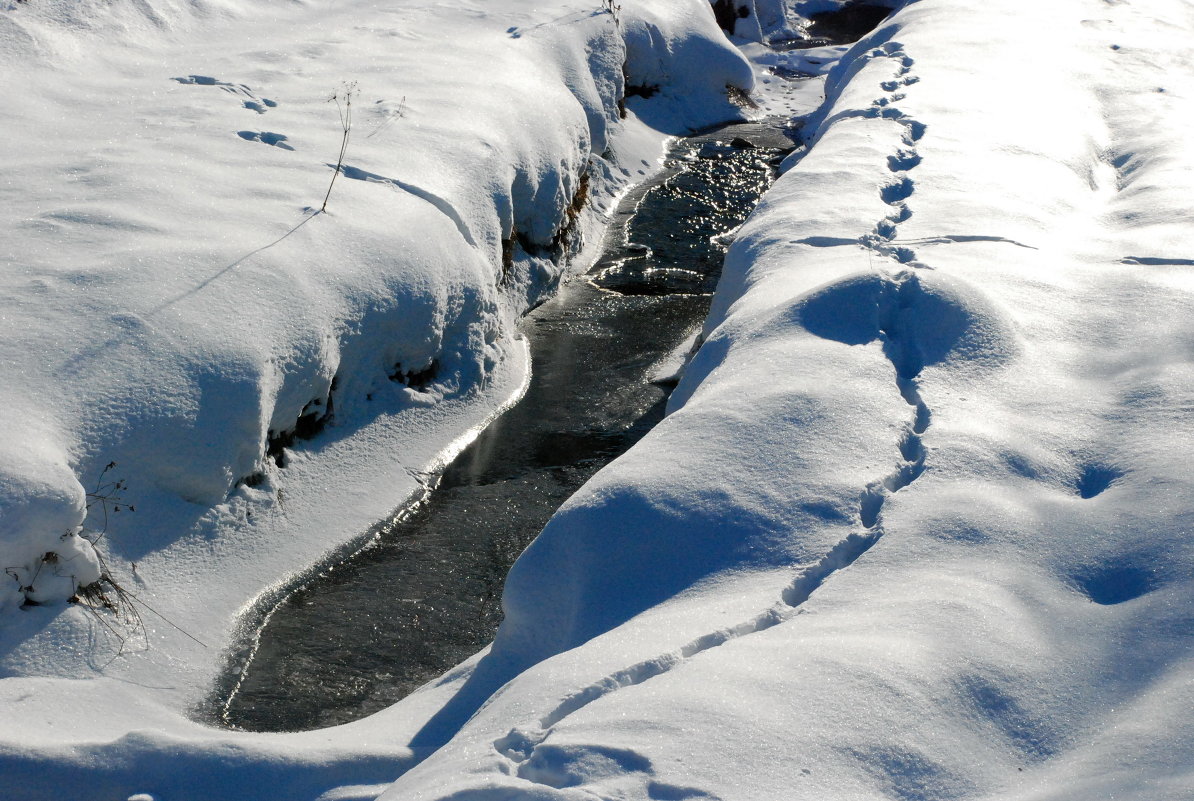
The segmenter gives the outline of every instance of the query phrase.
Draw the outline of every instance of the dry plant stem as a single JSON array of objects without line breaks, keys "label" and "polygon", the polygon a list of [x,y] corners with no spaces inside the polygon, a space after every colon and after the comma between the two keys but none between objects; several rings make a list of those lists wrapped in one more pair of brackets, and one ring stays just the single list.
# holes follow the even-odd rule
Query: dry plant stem
[{"label": "dry plant stem", "polygon": [[[89,585],[79,587],[71,600],[82,608],[119,643],[118,650],[104,667],[123,654],[129,639],[140,636],[148,648],[148,639],[143,619],[133,604],[133,598],[121,585],[112,578],[102,557],[97,552],[102,568],[101,578]],[[115,600],[109,597],[104,586],[115,594]],[[106,612],[111,614],[113,619],[109,621],[105,617]]]},{"label": "dry plant stem", "polygon": [[[78,532],[92,543],[100,568],[100,577],[89,585],[79,586],[76,579],[75,593],[70,600],[84,609],[105,630],[120,643],[113,660],[123,654],[128,640],[138,636],[149,645],[146,627],[137,605],[143,608],[203,647],[207,645],[165,616],[144,600],[124,587],[114,578],[103,554],[97,545],[107,532],[109,506],[114,513],[125,509],[135,512],[135,507],[124,500],[120,493],[128,488],[124,480],[105,480],[110,471],[116,467],[116,462],[110,462],[102,471],[93,490],[87,493],[87,510],[99,503],[103,513],[103,527],[92,537],[87,537],[87,532]],[[48,556],[38,563],[37,571],[29,583],[33,584]],[[110,613],[111,619],[105,617]]]},{"label": "dry plant stem", "polygon": [[105,477],[109,471],[116,467],[116,462],[110,462],[102,471],[93,490],[86,493],[86,509],[89,513],[94,505],[100,504],[103,514],[103,523],[94,539],[90,540],[93,546],[99,542],[107,533],[110,507],[112,511],[119,512],[123,507],[130,511],[135,511],[135,506],[124,501],[120,493],[128,487],[123,479],[114,481],[105,481]]},{"label": "dry plant stem", "polygon": [[[326,213],[326,207],[336,179],[342,171],[344,159],[350,136],[352,124],[352,97],[356,90],[355,83],[346,84],[329,99],[336,104],[342,126],[342,141],[335,169],[320,211]],[[344,103],[340,103],[342,96]]]},{"label": "dry plant stem", "polygon": [[[144,619],[135,606],[140,606],[205,649],[209,646],[160,612],[137,595],[128,590],[113,578],[103,557],[98,554],[102,567],[101,579],[89,585],[78,588],[72,600],[84,609],[119,642],[118,656],[124,653],[128,639],[138,636],[145,641],[147,648],[149,643]],[[113,621],[105,620],[104,611],[111,612]],[[122,634],[117,625],[126,629],[128,634]],[[106,591],[111,591],[116,599],[109,598]]]}]

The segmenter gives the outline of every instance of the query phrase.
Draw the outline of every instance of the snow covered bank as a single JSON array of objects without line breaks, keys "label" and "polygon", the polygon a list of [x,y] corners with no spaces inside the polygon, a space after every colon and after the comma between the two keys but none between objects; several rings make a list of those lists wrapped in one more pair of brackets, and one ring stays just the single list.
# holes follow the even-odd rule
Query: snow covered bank
[{"label": "snow covered bank", "polygon": [[[331,426],[325,440],[343,439],[381,416],[398,417],[408,436],[421,434],[439,401],[463,399],[521,358],[510,340],[509,323],[557,279],[562,257],[579,249],[592,197],[604,202],[646,164],[621,165],[610,135],[636,125],[619,117],[627,80],[659,89],[652,114],[681,129],[736,115],[725,88],[750,88],[750,68],[719,38],[701,4],[666,1],[620,19],[595,11],[529,16],[510,6],[486,15],[409,5],[378,16],[369,8],[291,8],[284,14],[265,4],[226,7],[42,3],[8,9],[2,19],[10,84],[19,92],[7,112],[4,355],[5,458],[0,461],[0,546],[14,579],[3,583],[6,602],[63,600],[98,571],[87,545],[61,534],[101,526],[84,511],[108,492],[91,488],[111,460],[143,511],[110,542],[115,556],[135,561],[189,534],[166,514],[216,532],[214,517],[274,510],[294,443]],[[353,138],[327,214],[313,214],[327,186],[341,134],[326,98],[342,75],[357,81]],[[83,568],[38,569],[47,554],[66,554],[80,552]],[[438,42],[449,34],[463,45],[447,50]],[[406,460],[409,470],[426,467],[426,457]]]},{"label": "snow covered bank", "polygon": [[[254,599],[365,530],[420,488],[424,475],[524,386],[527,356],[512,327],[524,309],[550,291],[570,257],[583,264],[613,197],[654,169],[665,136],[741,115],[728,94],[750,91],[753,71],[723,37],[703,0],[653,0],[612,14],[597,7],[399,3],[378,10],[372,3],[84,2],[41,0],[0,9],[0,56],[5,82],[0,318],[0,562],[0,690],[5,700],[4,769],[29,797],[59,797],[62,775],[39,764],[84,765],[86,748],[98,747],[113,774],[87,791],[115,798],[150,757],[194,740],[210,765],[255,739],[206,731],[182,717],[208,687],[239,616]],[[326,213],[316,213],[333,176],[343,134],[330,94],[353,92],[351,140]],[[102,604],[99,592],[144,620],[144,627],[65,603],[73,595]],[[320,736],[279,747],[280,762],[337,760],[309,744],[331,742]],[[207,784],[180,777],[178,791],[208,798],[228,790],[228,775]],[[384,750],[395,776],[401,738],[343,751]],[[334,770],[311,780],[324,788],[344,781]],[[115,584],[139,598],[120,602]]]},{"label": "snow covered bank", "polygon": [[1190,476],[1194,286],[1190,120],[1194,118],[1194,8],[1182,1],[1137,6],[1070,0],[1050,4],[923,1],[910,4],[843,58],[829,78],[827,104],[806,123],[807,145],[743,230],[730,254],[704,344],[673,397],[671,417],[570,501],[516,565],[506,587],[507,622],[467,684],[413,742],[445,746],[400,779],[383,798],[990,798],[1188,798],[1194,791],[1194,563]]},{"label": "snow covered bank", "polygon": [[[372,798],[408,766],[385,799],[768,798],[1186,799],[1194,789],[1191,483],[1189,476],[1194,220],[1190,220],[1194,10],[1182,0],[1130,3],[923,0],[909,4],[846,56],[829,77],[826,106],[806,122],[807,147],[738,236],[699,352],[660,427],[571,501],[517,565],[506,588],[507,622],[491,650],[387,711],[349,726],[297,735],[236,735],[186,723],[176,710],[211,659],[179,636],[140,659],[134,686],[113,678],[10,678],[0,683],[6,721],[0,764],[24,798],[117,798],[147,791],[157,798]],[[6,656],[7,669],[52,676],[87,652],[86,628],[60,613],[52,630]],[[30,511],[78,508],[84,498],[52,477],[75,464],[50,450],[27,494],[56,498]],[[305,259],[314,227],[372,208],[336,193],[331,210],[284,241]],[[31,410],[20,435],[52,443],[74,429],[15,398],[5,408]],[[194,537],[169,555],[154,582],[193,554],[204,564],[230,540]],[[281,475],[313,488],[328,476],[300,451]],[[265,535],[237,569],[249,576],[275,569]],[[548,14],[518,24],[496,53],[542,35]],[[495,283],[501,231],[496,222],[469,234],[491,245],[487,277]],[[283,506],[293,520],[328,520],[312,503],[297,509],[288,491]],[[358,169],[423,187],[407,174],[363,163]],[[462,10],[455,30],[479,31],[486,23]],[[260,136],[233,143],[281,158]],[[179,589],[181,609],[214,599]],[[284,106],[269,93],[253,91],[270,115]],[[451,165],[476,152],[453,138]],[[254,51],[247,43],[206,76]],[[18,618],[40,629],[49,609]],[[337,38],[320,30],[324,58]],[[269,530],[255,522],[238,544]],[[333,124],[320,154],[338,145]]]}]

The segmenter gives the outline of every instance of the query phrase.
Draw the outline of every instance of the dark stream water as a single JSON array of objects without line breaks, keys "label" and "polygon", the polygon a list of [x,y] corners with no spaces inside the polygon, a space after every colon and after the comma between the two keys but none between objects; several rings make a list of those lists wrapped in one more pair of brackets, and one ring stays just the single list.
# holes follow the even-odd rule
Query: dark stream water
[{"label": "dark stream water", "polygon": [[778,126],[749,123],[684,140],[673,149],[665,172],[621,203],[603,256],[585,280],[573,279],[557,297],[530,313],[521,326],[532,347],[532,378],[526,396],[490,426],[444,472],[433,492],[378,532],[366,548],[294,588],[273,610],[259,610],[267,625],[233,658],[207,713],[230,726],[253,731],[307,730],[356,720],[391,704],[490,643],[501,619],[500,594],[509,567],[551,516],[593,473],[629,448],[661,419],[670,385],[652,380],[653,368],[684,343],[705,318],[725,250],[718,237],[739,226],[774,177],[774,164],[794,143]]}]

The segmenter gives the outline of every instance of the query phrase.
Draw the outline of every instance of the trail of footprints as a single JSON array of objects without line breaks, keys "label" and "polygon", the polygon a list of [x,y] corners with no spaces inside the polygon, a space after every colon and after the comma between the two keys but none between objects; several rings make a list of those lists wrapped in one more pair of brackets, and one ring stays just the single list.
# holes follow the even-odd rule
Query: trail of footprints
[{"label": "trail of footprints", "polygon": [[172,78],[175,82],[186,85],[216,86],[240,99],[244,108],[263,114],[269,109],[278,106],[277,102],[267,98],[263,98],[256,96],[248,86],[219,80],[213,77],[200,75],[188,75],[188,76]]},{"label": "trail of footprints", "polygon": [[[276,101],[256,95],[247,85],[223,81],[210,76],[192,75],[172,78],[175,82],[186,85],[214,86],[237,97],[241,102],[243,108],[253,111],[260,115],[278,106]],[[274,132],[243,130],[236,132],[238,136],[247,141],[255,141],[285,150],[295,150],[287,141],[288,136]]]},{"label": "trail of footprints", "polygon": [[894,366],[898,391],[911,408],[910,419],[899,442],[900,462],[890,474],[871,482],[859,493],[859,528],[839,542],[815,564],[803,568],[772,607],[735,626],[706,634],[675,650],[621,669],[574,693],[537,720],[513,729],[493,743],[494,750],[509,760],[515,773],[524,779],[544,784],[540,771],[534,768],[533,757],[557,724],[592,703],[623,688],[637,685],[667,672],[695,656],[736,639],[765,630],[798,616],[801,606],[834,573],[851,565],[884,536],[882,509],[887,498],[915,481],[925,470],[926,451],[922,439],[931,422],[931,411],[919,392],[918,377],[923,366],[917,345],[906,329],[916,300],[923,292],[916,270],[932,269],[918,260],[915,251],[905,244],[895,244],[898,226],[913,216],[908,202],[916,186],[909,174],[922,162],[916,147],[927,127],[904,113],[896,104],[905,97],[903,90],[920,80],[911,72],[914,62],[897,42],[889,42],[870,52],[870,57],[894,59],[899,65],[894,78],[879,85],[886,94],[875,101],[866,116],[891,120],[904,128],[899,149],[886,160],[893,179],[879,190],[881,199],[892,209],[859,243],[891,262],[894,269],[885,271],[881,307],[880,336],[884,354]]},{"label": "trail of footprints", "polygon": [[880,84],[886,95],[874,101],[868,115],[894,121],[904,128],[899,149],[887,159],[887,165],[893,176],[893,181],[882,188],[880,193],[881,199],[893,209],[886,217],[877,223],[874,231],[862,238],[862,244],[879,254],[913,268],[926,268],[926,265],[917,261],[915,251],[908,246],[893,244],[899,224],[907,221],[913,215],[907,203],[914,190],[914,184],[909,174],[922,161],[915,147],[925,133],[925,125],[907,116],[896,104],[906,96],[903,90],[920,80],[912,73],[913,61],[897,42],[889,42],[872,52],[873,57],[894,59],[899,65],[895,77]]}]

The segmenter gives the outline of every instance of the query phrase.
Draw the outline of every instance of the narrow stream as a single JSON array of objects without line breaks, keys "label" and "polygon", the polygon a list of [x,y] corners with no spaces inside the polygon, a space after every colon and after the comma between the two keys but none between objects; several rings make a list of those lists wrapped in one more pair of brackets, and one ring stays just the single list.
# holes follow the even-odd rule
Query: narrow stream
[{"label": "narrow stream", "polygon": [[628,197],[618,210],[606,252],[584,280],[573,280],[552,300],[528,314],[521,327],[531,344],[533,376],[526,396],[490,426],[446,470],[432,493],[379,532],[370,546],[292,590],[273,610],[261,610],[266,624],[232,662],[212,698],[209,715],[230,726],[251,731],[291,731],[325,727],[358,719],[393,703],[491,642],[501,618],[500,599],[504,578],[513,562],[561,504],[598,470],[630,447],[661,419],[670,385],[654,373],[699,327],[707,313],[725,250],[719,237],[739,226],[774,178],[774,163],[795,144],[778,124],[751,123],[682,140],[672,151],[663,174]]}]

